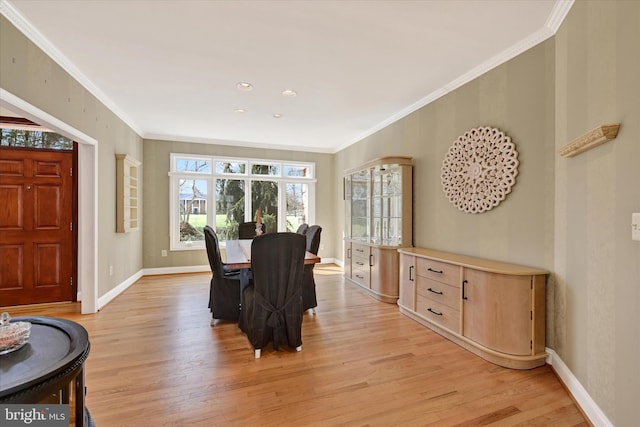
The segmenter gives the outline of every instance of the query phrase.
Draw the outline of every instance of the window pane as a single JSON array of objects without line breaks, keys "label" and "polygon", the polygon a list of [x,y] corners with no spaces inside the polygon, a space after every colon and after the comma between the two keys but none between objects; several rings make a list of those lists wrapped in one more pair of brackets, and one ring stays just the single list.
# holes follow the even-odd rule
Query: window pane
[{"label": "window pane", "polygon": [[308,223],[308,184],[290,183],[285,184],[286,192],[286,227],[287,231],[295,232],[299,226],[304,223]]},{"label": "window pane", "polygon": [[235,162],[215,161],[215,172],[221,174],[246,174],[246,163],[242,162]]},{"label": "window pane", "polygon": [[279,176],[280,172],[280,168],[279,165],[271,164],[253,164],[251,168],[251,173],[255,175],[260,175]]},{"label": "window pane", "polygon": [[244,222],[245,190],[245,185],[244,180],[218,179],[216,182],[216,215],[215,228],[219,238],[222,241],[238,239],[238,223]]},{"label": "window pane", "polygon": [[176,171],[188,172],[207,173],[211,173],[211,164],[209,160],[195,159],[179,158],[176,162]]},{"label": "window pane", "polygon": [[298,165],[284,165],[284,176],[293,177],[302,177],[311,178],[311,171],[310,167],[306,166]]},{"label": "window pane", "polygon": [[73,150],[73,141],[63,136],[53,132],[47,132],[19,129],[1,128],[1,135],[0,146],[36,148],[67,150]]},{"label": "window pane", "polygon": [[204,241],[203,229],[206,224],[207,202],[207,180],[179,179],[179,198],[180,220],[180,242]]},{"label": "window pane", "polygon": [[252,217],[254,220],[257,209],[261,209],[261,213],[262,221],[265,225],[267,233],[276,232],[278,231],[278,186],[276,182],[270,181],[259,181],[255,180],[251,182],[251,193],[252,201],[251,205],[252,211]]}]

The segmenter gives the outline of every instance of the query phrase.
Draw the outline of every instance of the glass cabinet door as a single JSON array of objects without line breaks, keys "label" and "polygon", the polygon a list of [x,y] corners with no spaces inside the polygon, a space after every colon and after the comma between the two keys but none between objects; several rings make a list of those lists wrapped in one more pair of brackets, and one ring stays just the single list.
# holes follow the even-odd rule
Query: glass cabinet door
[{"label": "glass cabinet door", "polygon": [[368,169],[360,172],[354,173],[351,177],[351,238],[365,240],[369,239],[370,233],[370,218],[371,214],[370,205],[370,174]]},{"label": "glass cabinet door", "polygon": [[402,173],[400,168],[396,165],[385,165],[385,167],[374,170],[372,206],[373,212],[372,218],[373,230],[372,242],[387,245],[397,245],[402,243]]},{"label": "glass cabinet door", "polygon": [[351,184],[351,175],[344,176],[344,183],[343,181],[344,188],[345,214],[345,220],[344,224],[345,230],[344,237],[348,239],[351,238],[351,201],[352,197]]}]

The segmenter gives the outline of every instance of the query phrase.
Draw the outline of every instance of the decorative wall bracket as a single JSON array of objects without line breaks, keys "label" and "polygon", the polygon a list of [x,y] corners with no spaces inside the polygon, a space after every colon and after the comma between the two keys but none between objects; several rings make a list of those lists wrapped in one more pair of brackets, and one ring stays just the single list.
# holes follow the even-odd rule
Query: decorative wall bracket
[{"label": "decorative wall bracket", "polygon": [[620,125],[619,123],[615,124],[601,125],[581,136],[575,139],[568,144],[564,146],[559,150],[559,154],[564,157],[571,157],[616,138]]}]

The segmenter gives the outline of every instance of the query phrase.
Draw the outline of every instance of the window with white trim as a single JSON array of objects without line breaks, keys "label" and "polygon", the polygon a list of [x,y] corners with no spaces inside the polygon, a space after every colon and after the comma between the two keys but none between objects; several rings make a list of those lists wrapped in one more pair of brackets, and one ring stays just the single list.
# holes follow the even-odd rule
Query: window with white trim
[{"label": "window with white trim", "polygon": [[266,227],[267,232],[286,231],[296,231],[301,223],[315,223],[315,163],[270,160],[220,157],[172,153],[170,157],[170,250],[191,250],[205,247],[203,229],[208,224],[214,228],[221,242],[238,238],[238,225],[242,222],[255,221],[256,213],[260,208],[262,222]]}]

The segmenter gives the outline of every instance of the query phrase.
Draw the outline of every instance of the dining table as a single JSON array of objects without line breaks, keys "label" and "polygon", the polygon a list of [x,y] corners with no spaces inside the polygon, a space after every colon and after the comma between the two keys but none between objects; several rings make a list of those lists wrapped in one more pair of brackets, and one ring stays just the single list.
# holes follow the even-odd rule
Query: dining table
[{"label": "dining table", "polygon": [[[220,251],[225,270],[228,271],[237,270],[239,274],[241,299],[243,291],[249,284],[252,278],[251,269],[251,245],[254,239],[241,239],[237,240],[227,240],[225,246],[225,251]],[[306,250],[305,255],[304,264],[313,264],[318,263],[322,260],[319,256]]]},{"label": "dining table", "polygon": [[[224,253],[223,262],[227,270],[244,269],[242,270],[251,269],[251,249],[252,239],[242,239],[238,240],[227,240],[225,251],[220,253]],[[319,256],[308,251],[305,254],[304,264],[313,264],[318,263],[322,260]]]}]

